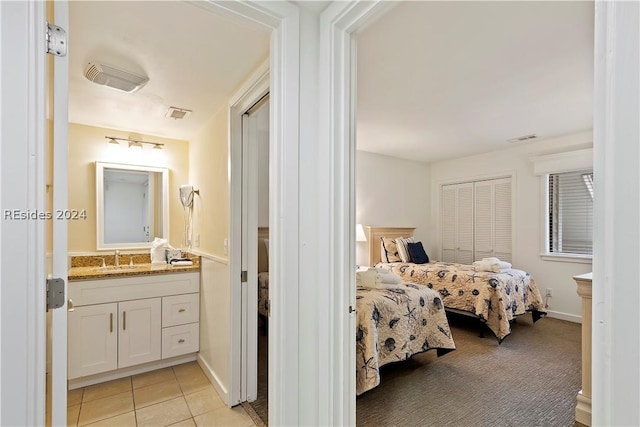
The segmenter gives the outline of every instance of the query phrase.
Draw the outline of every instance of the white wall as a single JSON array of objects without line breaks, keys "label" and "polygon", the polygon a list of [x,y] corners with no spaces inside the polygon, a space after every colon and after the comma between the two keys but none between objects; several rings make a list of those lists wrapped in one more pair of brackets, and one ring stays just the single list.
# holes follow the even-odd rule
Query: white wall
[{"label": "white wall", "polygon": [[[544,207],[542,178],[533,174],[533,164],[529,157],[592,147],[592,132],[585,132],[551,140],[535,142],[508,148],[499,151],[431,164],[431,196],[430,229],[439,230],[440,188],[442,184],[481,178],[498,177],[512,174],[515,182],[513,229],[513,263],[515,267],[530,272],[544,296],[545,288],[553,288],[553,296],[549,301],[549,316],[580,322],[581,302],[576,292],[576,285],[571,277],[591,271],[591,263],[564,262],[543,260],[540,255],[543,251],[544,221],[543,215]],[[440,254],[440,241],[436,238],[437,251],[433,254]]]},{"label": "white wall", "polygon": [[231,316],[231,302],[229,286],[229,269],[227,263],[202,255],[201,262],[200,326],[200,349],[198,357],[199,363],[203,366],[203,370],[227,405],[229,405],[231,398],[230,393],[232,377],[230,356],[231,340],[230,332]]},{"label": "white wall", "polygon": [[[430,230],[429,218],[430,212],[429,208],[431,193],[429,164],[386,156],[357,150],[356,157],[356,223],[360,223],[366,226],[384,226],[415,227],[415,237],[422,242],[428,255],[435,249],[434,244],[436,240]],[[367,243],[356,243],[356,261],[358,265],[368,265]]]}]

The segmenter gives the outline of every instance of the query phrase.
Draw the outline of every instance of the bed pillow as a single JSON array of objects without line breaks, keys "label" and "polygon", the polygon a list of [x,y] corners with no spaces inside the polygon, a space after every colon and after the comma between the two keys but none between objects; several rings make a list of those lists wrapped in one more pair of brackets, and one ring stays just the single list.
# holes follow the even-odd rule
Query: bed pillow
[{"label": "bed pillow", "polygon": [[411,262],[418,264],[424,264],[429,262],[428,254],[427,255],[421,242],[414,243],[408,243],[407,245],[409,254],[411,258]]},{"label": "bed pillow", "polygon": [[381,258],[382,262],[386,263],[401,262],[401,259],[398,253],[396,239],[393,238],[381,237]]},{"label": "bed pillow", "polygon": [[397,238],[396,241],[398,252],[401,261],[406,263],[411,262],[411,259],[408,250],[407,243],[416,243],[413,237],[408,238]]}]

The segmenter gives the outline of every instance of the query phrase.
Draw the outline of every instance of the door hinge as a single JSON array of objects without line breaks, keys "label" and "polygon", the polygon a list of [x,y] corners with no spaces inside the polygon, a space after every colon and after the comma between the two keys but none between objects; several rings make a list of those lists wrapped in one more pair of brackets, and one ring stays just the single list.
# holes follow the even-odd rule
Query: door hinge
[{"label": "door hinge", "polygon": [[66,56],[67,52],[67,38],[66,31],[62,28],[53,24],[47,23],[46,40],[46,53],[61,57]]},{"label": "door hinge", "polygon": [[355,313],[356,311],[356,309],[352,308],[354,307],[350,305],[349,308],[349,313],[352,314],[350,313]]},{"label": "door hinge", "polygon": [[46,300],[47,310],[59,308],[63,306],[65,302],[65,283],[63,279],[57,278],[48,278],[46,281]]},{"label": "door hinge", "polygon": [[246,283],[248,281],[247,276],[247,271],[242,271],[241,274],[241,281],[242,283]]},{"label": "door hinge", "polygon": [[270,312],[271,307],[271,303],[270,300],[267,300],[266,302],[266,306],[267,316],[270,317],[271,311]]}]

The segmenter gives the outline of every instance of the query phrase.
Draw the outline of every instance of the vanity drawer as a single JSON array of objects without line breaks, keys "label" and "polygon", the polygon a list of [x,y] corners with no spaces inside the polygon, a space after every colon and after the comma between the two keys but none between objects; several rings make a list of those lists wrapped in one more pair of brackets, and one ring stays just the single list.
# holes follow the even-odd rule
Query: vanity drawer
[{"label": "vanity drawer", "polygon": [[167,327],[197,322],[199,321],[199,296],[198,292],[193,294],[188,294],[165,297],[162,300],[162,327]]},{"label": "vanity drawer", "polygon": [[165,328],[162,329],[162,358],[164,359],[185,354],[197,352],[199,349],[199,323],[192,323],[190,324],[182,325]]}]

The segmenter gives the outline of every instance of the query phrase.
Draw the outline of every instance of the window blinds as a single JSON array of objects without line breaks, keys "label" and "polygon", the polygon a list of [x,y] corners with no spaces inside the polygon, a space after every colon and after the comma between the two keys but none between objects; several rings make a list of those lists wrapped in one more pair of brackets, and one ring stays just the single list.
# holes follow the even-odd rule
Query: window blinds
[{"label": "window blinds", "polygon": [[592,254],[593,204],[593,174],[591,170],[553,174],[548,175],[549,212],[548,223],[549,234],[548,249],[549,253]]}]

